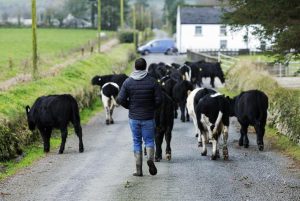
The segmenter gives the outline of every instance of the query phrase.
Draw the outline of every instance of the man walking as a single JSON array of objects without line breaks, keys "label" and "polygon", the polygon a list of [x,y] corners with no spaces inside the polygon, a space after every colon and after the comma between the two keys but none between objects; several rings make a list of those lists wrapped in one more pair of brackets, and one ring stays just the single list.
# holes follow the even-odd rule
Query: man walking
[{"label": "man walking", "polygon": [[117,99],[118,104],[122,105],[124,107],[129,110],[129,122],[132,133],[133,141],[133,147],[134,155],[136,162],[136,173],[132,174],[135,176],[143,176],[142,165],[143,160],[142,147],[143,140],[147,151],[148,159],[147,163],[149,167],[149,172],[152,176],[157,174],[157,170],[154,163],[154,148],[155,126],[154,113],[156,108],[160,106],[161,100],[161,89],[157,82],[149,75],[146,70],[147,64],[143,58],[140,58],[135,61],[135,70],[128,79],[124,82]]}]

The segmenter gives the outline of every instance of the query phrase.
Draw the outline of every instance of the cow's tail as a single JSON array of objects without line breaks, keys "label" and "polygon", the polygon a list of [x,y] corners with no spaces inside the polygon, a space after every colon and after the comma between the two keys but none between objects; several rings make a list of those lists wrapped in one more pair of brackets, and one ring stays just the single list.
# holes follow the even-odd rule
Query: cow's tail
[{"label": "cow's tail", "polygon": [[113,106],[119,107],[117,106],[119,106],[116,101],[114,96],[111,96],[111,99],[113,104],[111,104],[111,108],[110,108],[111,110]]},{"label": "cow's tail", "polygon": [[80,121],[79,108],[76,100],[74,98],[74,102],[73,100],[71,105],[72,109],[72,122],[74,126],[75,131],[77,135],[80,134],[81,134],[81,126]]},{"label": "cow's tail", "polygon": [[[259,125],[261,126],[264,126],[266,123],[267,114],[268,104],[268,97],[263,93],[257,93],[256,97],[258,106],[259,114],[258,119],[256,120]],[[259,124],[264,124],[262,125]]]}]

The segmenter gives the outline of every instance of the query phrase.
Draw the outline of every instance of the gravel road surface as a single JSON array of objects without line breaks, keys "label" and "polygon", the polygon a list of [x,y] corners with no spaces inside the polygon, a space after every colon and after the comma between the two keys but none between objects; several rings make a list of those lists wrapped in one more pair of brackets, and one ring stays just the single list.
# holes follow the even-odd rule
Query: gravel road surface
[{"label": "gravel road surface", "polygon": [[[208,144],[208,156],[201,156],[194,133],[192,122],[182,123],[176,118],[172,141],[172,158],[170,162],[163,160],[156,164],[159,172],[155,177],[149,175],[146,163],[144,163],[144,177],[139,178],[131,176],[135,167],[132,149],[131,135],[128,123],[127,111],[119,106],[114,114],[115,124],[106,126],[103,113],[96,115],[87,125],[83,126],[83,137],[85,148],[85,153],[78,153],[78,139],[74,134],[67,139],[65,154],[57,155],[58,150],[53,150],[44,158],[36,162],[32,166],[21,171],[14,176],[0,183],[0,201],[58,201],[135,200],[175,201],[202,200],[218,201],[222,200],[235,201],[280,201],[284,200],[295,201],[300,200],[300,171],[292,161],[271,149],[267,142],[263,152],[258,151],[254,134],[250,134],[250,147],[246,149],[238,146],[238,133],[236,120],[232,118],[229,133],[229,161],[221,159],[214,161],[210,160],[211,148]],[[145,57],[149,63],[155,61],[180,62],[181,56],[150,55]]]}]

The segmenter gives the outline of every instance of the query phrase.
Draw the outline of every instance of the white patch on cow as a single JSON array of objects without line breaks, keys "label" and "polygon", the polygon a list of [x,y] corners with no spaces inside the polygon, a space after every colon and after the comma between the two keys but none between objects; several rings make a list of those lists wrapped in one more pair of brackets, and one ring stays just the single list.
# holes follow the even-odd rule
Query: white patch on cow
[{"label": "white patch on cow", "polygon": [[223,135],[223,147],[227,147],[228,133],[228,126],[224,126]]},{"label": "white patch on cow", "polygon": [[101,81],[101,78],[100,78],[97,80]]},{"label": "white patch on cow", "polygon": [[116,83],[112,82],[108,82],[106,83],[101,87],[103,88],[108,85],[110,84],[117,88],[119,91],[119,87]]},{"label": "white patch on cow", "polygon": [[113,104],[112,103],[110,109],[113,109],[113,106],[119,107],[117,106],[119,106],[116,101],[114,97],[115,96],[111,96],[111,99]]},{"label": "white patch on cow", "polygon": [[198,126],[195,110],[194,105],[194,100],[195,96],[198,91],[204,89],[202,88],[197,88],[195,89],[188,95],[186,107],[187,107],[188,113],[192,119],[194,124],[195,132],[195,134],[198,133],[198,140],[200,143],[201,139],[200,132]]},{"label": "white patch on cow", "polygon": [[223,95],[222,94],[218,92],[216,93],[211,95],[210,97],[214,98],[215,97]]},{"label": "white patch on cow", "polygon": [[187,81],[191,81],[191,79],[188,73],[186,72],[185,71],[185,76]]},{"label": "white patch on cow", "polygon": [[110,114],[109,109],[110,111],[110,104],[109,106],[110,98],[104,95],[102,91],[101,92],[101,96],[102,102],[106,112],[106,119],[109,119]]},{"label": "white patch on cow", "polygon": [[219,127],[220,123],[222,119],[223,113],[220,111],[219,111],[217,119],[215,123],[215,126],[213,130],[213,134],[215,134],[217,131]]},{"label": "white patch on cow", "polygon": [[212,141],[212,155],[216,155],[217,147],[217,142],[214,138]]}]

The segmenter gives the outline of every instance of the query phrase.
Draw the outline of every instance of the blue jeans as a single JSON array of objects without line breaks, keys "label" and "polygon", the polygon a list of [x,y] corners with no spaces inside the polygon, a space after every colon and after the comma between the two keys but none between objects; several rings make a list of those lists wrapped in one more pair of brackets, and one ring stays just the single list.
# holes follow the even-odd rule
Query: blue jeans
[{"label": "blue jeans", "polygon": [[133,141],[133,151],[136,152],[142,152],[142,140],[144,140],[144,143],[147,148],[154,148],[155,128],[155,121],[154,119],[148,120],[139,120],[129,119],[129,122],[132,133]]}]

